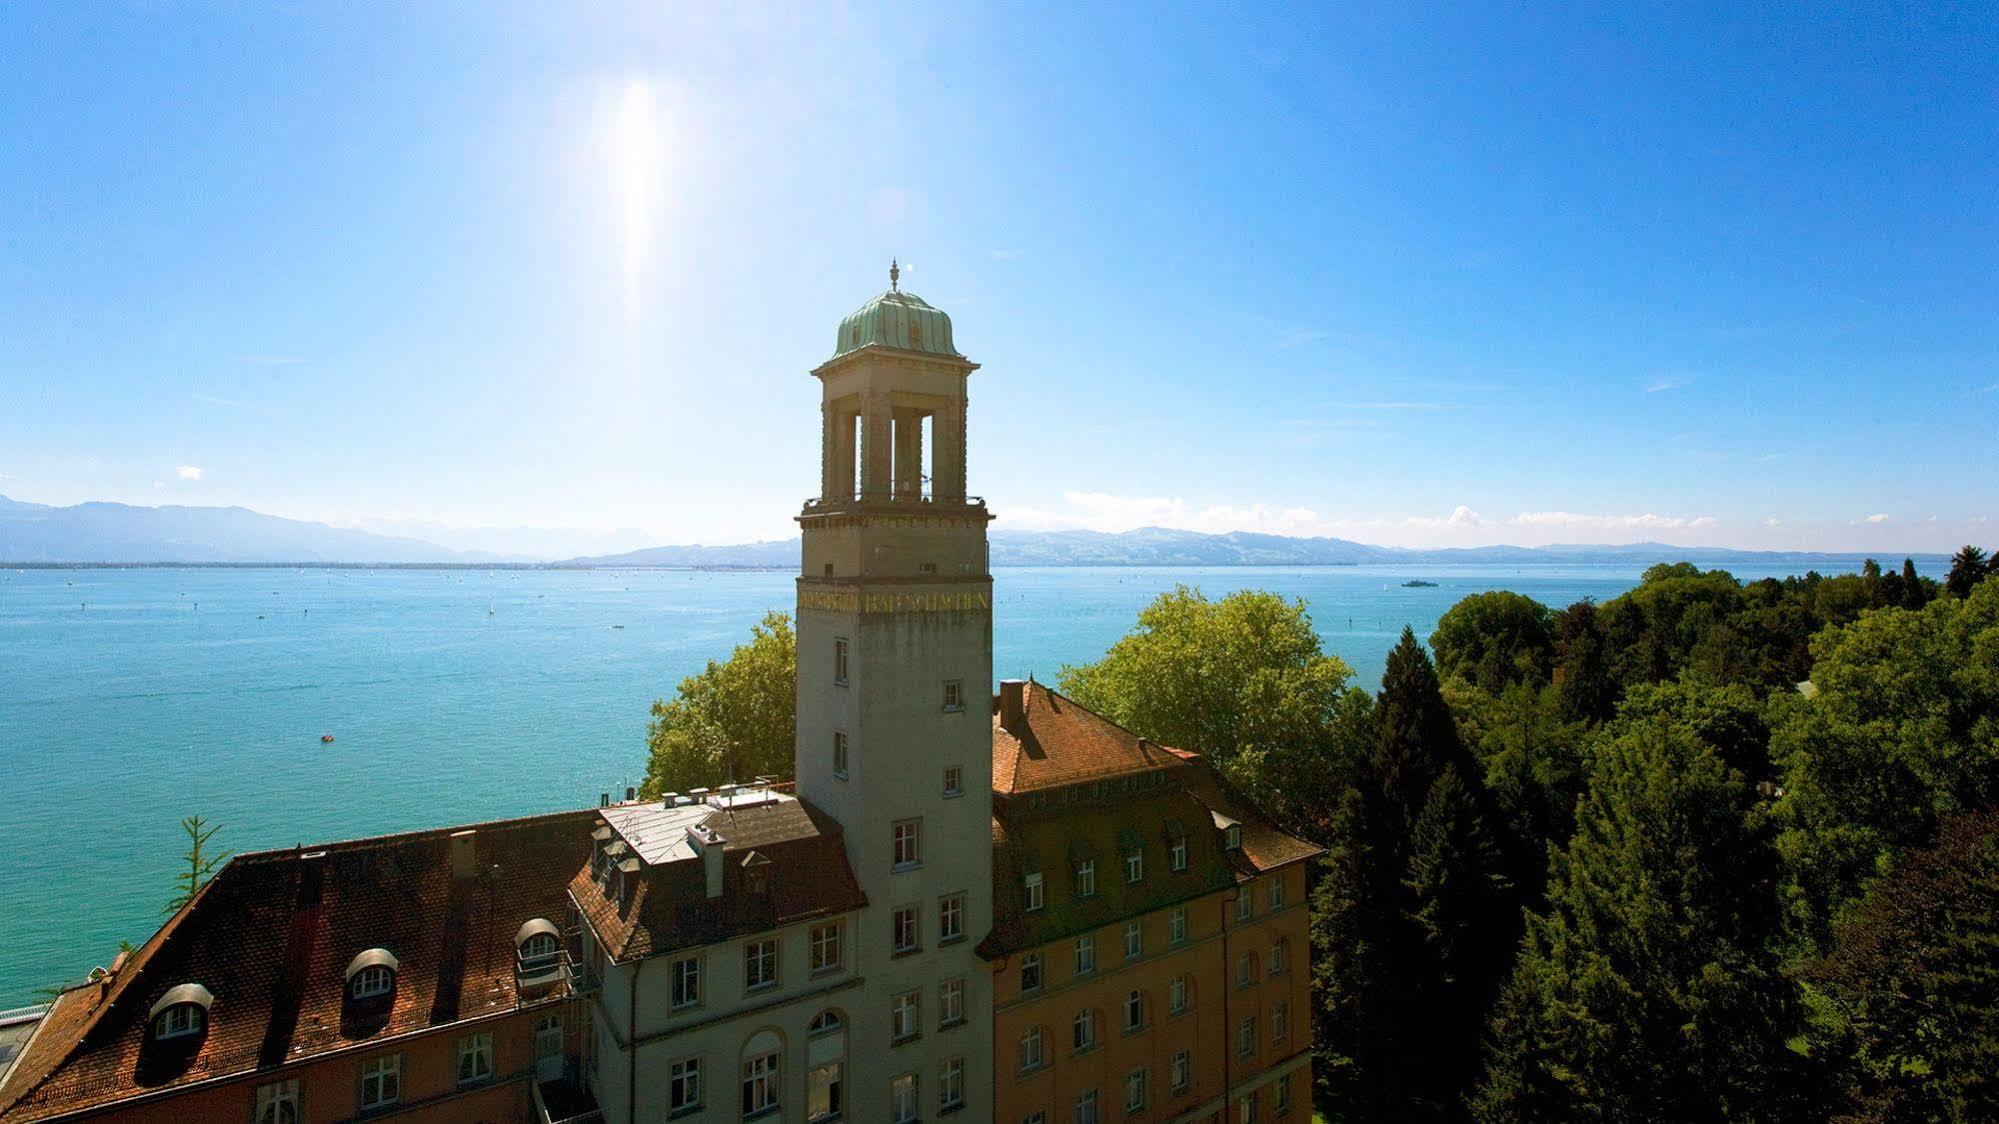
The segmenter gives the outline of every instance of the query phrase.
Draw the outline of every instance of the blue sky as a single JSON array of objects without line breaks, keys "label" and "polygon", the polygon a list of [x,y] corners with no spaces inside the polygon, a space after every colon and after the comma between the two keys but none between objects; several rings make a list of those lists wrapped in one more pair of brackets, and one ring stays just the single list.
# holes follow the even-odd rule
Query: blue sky
[{"label": "blue sky", "polygon": [[0,7],[0,493],[37,502],[218,503],[471,543],[482,527],[574,528],[547,549],[778,537],[816,483],[817,387],[805,373],[829,354],[837,320],[883,287],[892,254],[909,266],[904,285],[953,314],[959,346],[975,360],[971,479],[1009,527],[1269,529],[1399,543],[1662,541],[1885,551],[1999,545],[1999,10],[1664,4],[1645,10],[1367,5],[1321,14],[1184,5],[822,7],[47,4]]}]

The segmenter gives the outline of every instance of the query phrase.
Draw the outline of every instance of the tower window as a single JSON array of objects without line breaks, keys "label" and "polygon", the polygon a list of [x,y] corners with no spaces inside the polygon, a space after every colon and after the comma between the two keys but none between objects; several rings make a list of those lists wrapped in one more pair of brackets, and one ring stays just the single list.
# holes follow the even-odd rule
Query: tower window
[{"label": "tower window", "polygon": [[962,680],[945,680],[943,687],[943,709],[950,712],[955,712],[963,710],[963,685]]},{"label": "tower window", "polygon": [[849,681],[849,641],[845,638],[836,638],[834,652],[834,682],[839,685],[846,685]]},{"label": "tower window", "polygon": [[954,797],[962,795],[963,790],[962,781],[962,766],[946,766],[943,772],[943,796],[948,797]]},{"label": "tower window", "polygon": [[843,731],[835,731],[833,735],[833,773],[842,778],[847,777],[849,772],[849,742],[848,735]]}]

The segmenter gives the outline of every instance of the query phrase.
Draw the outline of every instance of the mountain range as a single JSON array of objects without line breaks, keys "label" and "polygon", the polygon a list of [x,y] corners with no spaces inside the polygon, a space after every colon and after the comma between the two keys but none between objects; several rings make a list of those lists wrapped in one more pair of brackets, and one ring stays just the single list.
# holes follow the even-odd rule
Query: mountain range
[{"label": "mountain range", "polygon": [[[717,546],[677,545],[566,559],[452,549],[420,538],[386,535],[263,514],[242,507],[144,506],[97,502],[58,507],[0,498],[0,565],[190,565],[284,563],[413,565],[539,564],[570,568],[792,568],[798,565],[799,546],[796,538]],[[1770,567],[1857,568],[1862,554],[1761,552],[1656,543],[1610,545],[1498,546],[1422,549],[1377,546],[1333,537],[1293,537],[1245,532],[1216,534],[1151,527],[1124,532],[994,530],[991,539],[994,566],[1158,566],[1605,563],[1645,564],[1677,560]],[[1939,563],[1942,555],[1917,555],[1918,562]]]}]

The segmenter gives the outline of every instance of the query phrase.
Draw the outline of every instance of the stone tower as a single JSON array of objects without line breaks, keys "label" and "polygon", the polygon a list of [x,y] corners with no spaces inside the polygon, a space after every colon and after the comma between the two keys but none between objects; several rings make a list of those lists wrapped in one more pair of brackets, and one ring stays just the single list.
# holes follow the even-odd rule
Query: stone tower
[{"label": "stone tower", "polygon": [[[986,506],[966,488],[966,385],[976,366],[955,350],[948,316],[900,288],[892,266],[890,288],[840,323],[835,355],[812,373],[822,384],[822,470],[818,496],[805,504],[796,629],[798,642],[796,774],[798,793],[842,823],[849,861],[869,902],[852,940],[865,985],[852,1010],[859,1042],[885,1045],[851,1052],[850,1119],[893,1119],[891,1098],[913,1078],[920,1116],[935,1116],[952,1067],[961,1063],[966,1103],[979,1116],[991,1091],[991,973],[973,951],[991,926],[991,758],[992,620]],[[900,1037],[894,1010],[917,994],[916,1035]],[[950,1018],[955,988],[962,988],[962,1017]]]}]

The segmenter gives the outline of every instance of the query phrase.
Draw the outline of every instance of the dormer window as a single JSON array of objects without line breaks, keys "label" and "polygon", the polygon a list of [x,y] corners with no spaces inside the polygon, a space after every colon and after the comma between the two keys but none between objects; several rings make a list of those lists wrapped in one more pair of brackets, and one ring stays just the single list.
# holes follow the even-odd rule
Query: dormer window
[{"label": "dormer window", "polygon": [[519,986],[536,986],[553,981],[559,977],[561,969],[561,943],[559,931],[552,922],[544,918],[535,918],[523,924],[516,934],[515,941],[517,952],[517,979]]},{"label": "dormer window", "polygon": [[393,992],[400,963],[395,955],[384,948],[373,948],[359,954],[351,961],[346,973],[347,993],[350,999],[358,1002],[381,998]]},{"label": "dormer window", "polygon": [[171,988],[154,1004],[149,1013],[154,1039],[161,1041],[199,1037],[206,1029],[208,1011],[213,1002],[213,996],[203,985],[196,983],[185,983]]},{"label": "dormer window", "polygon": [[1241,829],[1239,825],[1231,825],[1225,831],[1225,847],[1229,850],[1241,850]]}]

